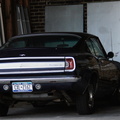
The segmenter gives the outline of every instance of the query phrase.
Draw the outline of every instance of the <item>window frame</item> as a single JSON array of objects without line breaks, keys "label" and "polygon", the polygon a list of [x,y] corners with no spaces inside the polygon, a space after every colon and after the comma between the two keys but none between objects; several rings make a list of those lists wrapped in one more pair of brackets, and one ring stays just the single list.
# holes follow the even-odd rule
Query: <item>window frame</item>
[{"label": "window frame", "polygon": [[[94,37],[92,37],[88,39],[87,38],[86,43],[91,53],[95,56],[101,59],[107,59],[107,55],[101,43],[98,38]],[[96,54],[96,50],[94,46],[96,44],[94,44],[90,41],[96,42],[98,47],[99,47],[99,49],[103,56],[99,56]],[[92,48],[91,50],[90,47],[89,47],[87,42],[91,43],[91,47],[92,45],[91,49]]]}]

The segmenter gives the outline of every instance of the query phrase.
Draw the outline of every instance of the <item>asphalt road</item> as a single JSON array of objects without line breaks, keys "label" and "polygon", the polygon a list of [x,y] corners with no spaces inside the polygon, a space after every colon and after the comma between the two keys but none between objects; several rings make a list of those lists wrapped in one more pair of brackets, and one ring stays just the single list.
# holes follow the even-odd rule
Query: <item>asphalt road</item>
[{"label": "asphalt road", "polygon": [[35,108],[31,105],[27,103],[20,103],[16,105],[12,108],[9,109],[8,116],[4,117],[0,117],[0,120],[120,120],[120,106],[111,105],[109,102],[100,102],[102,103],[98,103],[97,106],[95,113],[91,115],[78,115],[76,112],[75,107],[69,107],[65,105],[61,104],[49,105],[45,107],[41,108]]}]

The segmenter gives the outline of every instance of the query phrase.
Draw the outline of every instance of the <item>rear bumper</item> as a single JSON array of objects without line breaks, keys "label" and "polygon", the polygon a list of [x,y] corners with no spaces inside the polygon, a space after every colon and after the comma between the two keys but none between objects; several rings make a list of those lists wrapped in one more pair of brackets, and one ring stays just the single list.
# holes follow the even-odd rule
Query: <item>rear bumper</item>
[{"label": "rear bumper", "polygon": [[[84,81],[83,81],[81,77],[68,76],[62,75],[64,76],[44,77],[27,77],[21,78],[23,77],[18,77],[12,78],[14,77],[4,78],[0,78],[0,101],[4,102],[5,101],[23,100],[27,101],[42,100],[42,101],[47,100],[54,100],[63,97],[62,92],[64,92],[71,91],[73,95],[76,95],[77,93],[82,94],[86,87],[83,84]],[[33,91],[29,92],[15,92],[13,91],[12,82],[32,82]],[[40,85],[40,89],[37,89],[36,86],[37,86]],[[8,88],[9,89],[4,89],[7,84]]]},{"label": "rear bumper", "polygon": [[14,81],[30,81],[34,83],[61,83],[72,82],[76,82],[82,78],[80,78],[72,76],[58,76],[50,77],[52,76],[45,77],[41,77],[37,76],[39,77],[8,77],[10,78],[6,77],[0,77],[0,84],[9,84]]},{"label": "rear bumper", "polygon": [[[0,93],[9,93],[13,94],[12,89],[12,82],[32,82],[33,90],[31,93],[40,93],[44,91],[48,92],[46,91],[57,90],[72,90],[73,87],[75,83],[76,83],[81,80],[81,78],[70,76],[69,77],[63,76],[57,76],[55,77],[23,77],[25,78],[20,77],[12,78],[14,77],[10,78],[11,77],[7,78],[3,77],[4,78],[0,78]],[[40,85],[40,89],[37,89],[36,86],[37,85],[39,84]],[[8,88],[6,91],[4,87],[7,85],[8,87]]]}]

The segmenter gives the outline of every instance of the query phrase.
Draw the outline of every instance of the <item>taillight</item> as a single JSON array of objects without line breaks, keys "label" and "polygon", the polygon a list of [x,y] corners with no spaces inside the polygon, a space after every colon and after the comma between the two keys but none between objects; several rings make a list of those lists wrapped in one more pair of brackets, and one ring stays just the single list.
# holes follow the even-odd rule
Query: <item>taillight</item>
[{"label": "taillight", "polygon": [[65,60],[65,71],[74,71],[75,69],[75,61],[73,57],[66,57]]}]

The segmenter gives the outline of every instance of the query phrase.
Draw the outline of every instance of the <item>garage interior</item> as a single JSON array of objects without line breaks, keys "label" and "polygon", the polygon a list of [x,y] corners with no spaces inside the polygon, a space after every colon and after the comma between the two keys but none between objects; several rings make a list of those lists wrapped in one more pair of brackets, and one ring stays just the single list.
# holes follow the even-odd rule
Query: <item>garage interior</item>
[{"label": "garage interior", "polygon": [[9,38],[16,35],[32,33],[41,32],[85,32],[97,35],[100,39],[107,52],[109,51],[113,51],[115,55],[114,60],[119,61],[120,61],[120,46],[119,48],[120,42],[119,43],[120,33],[119,35],[120,27],[120,16],[119,12],[120,6],[120,1],[118,0],[0,0],[0,45],[4,44]]},{"label": "garage interior", "polygon": [[[99,37],[106,51],[106,52],[113,51],[114,53],[114,57],[110,59],[120,62],[120,33],[119,35],[120,27],[120,13],[119,15],[120,7],[120,1],[118,0],[0,0],[0,46],[1,46],[12,37],[18,35],[20,35],[32,33],[53,32],[83,32],[93,34]],[[102,107],[104,115],[109,114],[104,110],[106,110],[110,108],[105,109],[105,107]],[[115,116],[119,116],[119,108],[117,108],[117,113],[115,109]],[[93,116],[95,117],[95,119],[99,116],[101,120],[101,114],[97,114]],[[110,116],[112,116],[111,111],[110,111],[109,116],[113,119],[115,119]],[[48,118],[51,116],[52,120],[54,115],[48,116]],[[56,107],[53,111],[53,113],[56,111]],[[56,115],[55,119],[60,117]],[[65,114],[67,113],[62,113],[62,117]],[[51,109],[50,108],[47,112],[51,111]],[[113,107],[109,110],[111,110],[115,108]],[[46,113],[42,115],[46,116]],[[64,108],[61,108],[61,112],[62,110]],[[33,110],[35,112],[39,112],[34,110]],[[68,110],[70,114],[72,113]],[[46,112],[44,108],[43,113],[44,111]],[[70,117],[73,119],[75,118]],[[105,71],[104,74],[106,74]],[[13,111],[10,114],[12,113]]]}]

